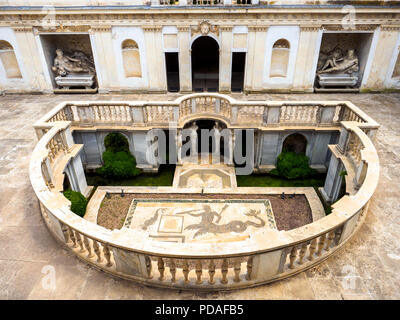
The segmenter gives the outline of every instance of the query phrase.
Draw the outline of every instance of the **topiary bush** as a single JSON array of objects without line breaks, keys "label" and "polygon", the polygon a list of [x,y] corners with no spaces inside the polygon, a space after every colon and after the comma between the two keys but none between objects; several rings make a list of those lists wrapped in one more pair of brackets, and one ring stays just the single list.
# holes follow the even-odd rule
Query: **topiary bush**
[{"label": "topiary bush", "polygon": [[136,161],[133,155],[130,153],[128,140],[122,134],[118,133],[111,133],[106,136],[105,140],[105,144],[106,150],[103,154],[103,159],[104,165],[96,170],[98,174],[106,178],[121,180],[122,179],[128,179],[138,175],[141,173],[140,169],[136,168]]},{"label": "topiary bush", "polygon": [[86,209],[88,202],[88,200],[79,192],[74,191],[70,190],[67,190],[63,192],[64,196],[71,202],[71,211],[78,215],[82,217],[85,215]]},{"label": "topiary bush", "polygon": [[309,166],[309,158],[303,154],[297,154],[294,152],[287,152],[285,151],[280,154],[277,159],[277,163],[276,168],[270,172],[273,175],[284,177],[288,179],[304,179],[313,175],[317,172]]}]

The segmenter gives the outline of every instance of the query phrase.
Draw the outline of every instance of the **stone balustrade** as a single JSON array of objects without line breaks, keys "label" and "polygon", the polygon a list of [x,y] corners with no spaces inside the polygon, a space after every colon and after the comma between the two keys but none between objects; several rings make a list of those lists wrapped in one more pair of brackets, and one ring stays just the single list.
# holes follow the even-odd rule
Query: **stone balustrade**
[{"label": "stone balustrade", "polygon": [[[31,183],[40,203],[40,209],[47,226],[55,237],[82,260],[116,276],[159,287],[204,290],[227,290],[254,286],[284,278],[316,265],[338,250],[358,229],[364,220],[369,201],[377,186],[379,175],[379,159],[374,146],[367,133],[377,129],[379,125],[360,110],[349,102],[245,102],[235,101],[229,97],[214,94],[209,96],[195,95],[180,98],[171,103],[127,102],[84,102],[63,103],[36,123],[35,128],[40,138],[32,154],[29,171]],[[337,148],[338,158],[352,179],[357,180],[357,189],[347,184],[348,194],[335,203],[331,214],[310,224],[288,231],[267,230],[241,242],[217,243],[197,243],[143,242],[141,232],[128,229],[111,231],[79,217],[70,211],[70,203],[54,186],[57,177],[61,175],[68,159],[77,157],[71,137],[71,125],[78,126],[83,131],[88,124],[106,123],[110,125],[150,123],[190,116],[194,104],[198,104],[200,112],[214,112],[223,110],[221,115],[233,121],[252,121],[252,117],[264,125],[296,124],[295,119],[309,125],[328,124],[341,126],[344,148]],[[216,190],[206,189],[189,189],[191,193],[212,193]],[[168,188],[158,187],[157,192],[169,192]],[[57,170],[54,169],[54,162],[58,162]],[[116,124],[108,119],[118,119]],[[168,116],[161,117],[166,111]],[[189,192],[183,188],[180,192]]]},{"label": "stone balustrade", "polygon": [[48,128],[48,124],[57,121],[71,121],[73,126],[77,127],[84,126],[132,126],[157,125],[167,126],[171,121],[181,126],[194,117],[201,115],[208,115],[225,121],[228,126],[238,126],[251,123],[263,128],[270,126],[339,126],[341,121],[351,121],[362,123],[373,130],[377,128],[376,123],[358,108],[349,102],[339,102],[335,101],[323,102],[316,101],[304,102],[293,102],[283,101],[279,102],[263,101],[238,101],[226,95],[209,93],[199,93],[178,98],[174,101],[146,102],[117,102],[109,101],[75,102],[61,103],[57,108],[46,115],[35,125],[36,130],[44,129],[38,134],[39,139],[43,134],[44,130]]}]

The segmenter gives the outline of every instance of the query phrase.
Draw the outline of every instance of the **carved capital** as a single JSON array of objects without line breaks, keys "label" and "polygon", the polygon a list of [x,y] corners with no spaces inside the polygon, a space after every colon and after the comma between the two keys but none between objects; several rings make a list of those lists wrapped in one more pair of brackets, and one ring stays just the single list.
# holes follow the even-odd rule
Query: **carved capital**
[{"label": "carved capital", "polygon": [[270,25],[265,25],[261,26],[262,25],[258,26],[248,26],[248,30],[252,32],[263,32],[268,30],[269,26]]},{"label": "carved capital", "polygon": [[188,32],[190,30],[190,26],[177,26],[178,33],[179,32]]},{"label": "carved capital", "polygon": [[300,25],[300,30],[303,31],[307,31],[311,32],[318,31],[320,30],[322,26],[320,25]]},{"label": "carved capital", "polygon": [[97,25],[95,26],[91,26],[90,30],[89,31],[90,34],[97,32],[111,32],[112,27],[109,25]]},{"label": "carved capital", "polygon": [[148,25],[144,26],[142,26],[143,31],[146,32],[161,32],[162,28],[162,26]]},{"label": "carved capital", "polygon": [[219,27],[221,32],[232,32],[233,26],[221,26]]},{"label": "carved capital", "polygon": [[15,26],[17,27],[13,27],[13,30],[16,32],[33,32],[33,27],[31,26]]},{"label": "carved capital", "polygon": [[400,29],[400,25],[381,25],[381,30],[384,31],[399,31]]}]

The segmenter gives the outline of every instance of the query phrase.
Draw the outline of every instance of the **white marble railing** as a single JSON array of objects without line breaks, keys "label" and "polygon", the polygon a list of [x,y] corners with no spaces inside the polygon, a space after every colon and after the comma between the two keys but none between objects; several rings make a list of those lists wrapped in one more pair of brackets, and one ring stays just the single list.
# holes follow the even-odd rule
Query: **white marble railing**
[{"label": "white marble railing", "polygon": [[[336,112],[338,106],[351,109],[361,121],[356,121],[351,117],[339,123],[349,135],[342,160],[351,179],[357,179],[357,188],[347,190],[350,195],[345,196],[335,203],[331,214],[308,225],[288,231],[270,230],[239,242],[217,243],[196,243],[142,242],[143,236],[139,231],[127,229],[111,231],[79,217],[70,211],[70,203],[54,186],[64,170],[69,160],[75,156],[70,130],[71,123],[60,117],[61,121],[54,120],[66,106],[71,107],[71,113],[64,115],[74,123],[81,125],[80,130],[85,130],[85,115],[97,115],[91,119],[100,119],[104,114],[110,115],[105,103],[97,103],[96,108],[91,108],[92,103],[80,104],[84,108],[90,107],[90,112],[82,113],[79,122],[73,118],[79,114],[77,103],[65,104],[47,115],[44,119],[53,119],[50,124],[45,120],[36,124],[36,129],[43,133],[32,154],[29,171],[31,183],[40,203],[40,209],[47,226],[56,238],[81,259],[105,271],[124,278],[155,286],[202,290],[215,290],[241,288],[266,283],[292,275],[320,263],[344,244],[357,231],[365,216],[369,201],[377,186],[379,175],[379,161],[375,147],[364,130],[375,130],[379,125],[362,112],[358,112],[358,108],[344,102],[326,103],[318,102],[313,109],[320,113],[321,122],[324,118],[324,108],[330,108]],[[235,104],[231,99],[227,99],[231,107],[243,108],[242,113],[237,113],[238,118],[251,114],[248,108],[258,108],[256,113],[269,108],[267,116],[280,115],[283,106],[292,104],[264,102],[250,107],[248,102]],[[112,116],[128,122],[136,117],[120,116],[125,111],[135,109],[137,105],[113,103],[113,110],[120,109]],[[157,108],[146,111],[147,115],[142,119],[159,119]],[[212,193],[216,190],[200,189],[190,189],[190,193]],[[354,148],[360,150],[357,161],[352,161]],[[234,192],[241,192],[248,194],[252,188],[239,188]],[[171,192],[169,187],[158,187],[157,192]],[[306,119],[316,119],[315,113],[309,113]],[[176,116],[178,110],[172,106],[170,112]],[[339,112],[338,119],[347,114]],[[350,142],[355,138],[358,139],[356,144]],[[185,193],[183,188],[179,191]]]}]

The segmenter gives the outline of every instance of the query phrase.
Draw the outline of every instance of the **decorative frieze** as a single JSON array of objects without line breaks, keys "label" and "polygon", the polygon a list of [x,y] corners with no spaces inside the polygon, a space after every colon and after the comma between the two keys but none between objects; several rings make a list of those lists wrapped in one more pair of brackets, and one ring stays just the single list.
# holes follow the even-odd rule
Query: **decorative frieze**
[{"label": "decorative frieze", "polygon": [[[349,30],[354,31],[373,31],[380,25],[374,24],[356,24],[358,25],[355,25]],[[325,24],[321,27],[325,30],[328,31],[348,31],[349,29],[350,28],[346,28],[345,25],[339,24]]]}]

